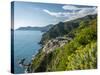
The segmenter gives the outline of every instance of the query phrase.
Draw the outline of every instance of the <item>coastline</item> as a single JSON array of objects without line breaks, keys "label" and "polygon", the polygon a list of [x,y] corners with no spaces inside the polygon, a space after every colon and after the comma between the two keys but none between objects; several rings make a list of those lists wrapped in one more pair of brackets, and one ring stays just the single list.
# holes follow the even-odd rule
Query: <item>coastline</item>
[{"label": "coastline", "polygon": [[31,65],[27,66],[26,70],[25,68],[25,73],[33,73],[34,71],[33,69],[31,72],[32,61],[34,61],[34,60],[38,54],[42,51],[43,48],[41,48],[37,51],[39,52],[35,55],[33,55],[32,59],[31,59],[29,64]]},{"label": "coastline", "polygon": [[[21,31],[15,31],[16,33],[15,34],[16,38],[15,43],[14,45],[15,45],[16,51],[16,52],[18,51],[18,53],[17,53],[16,54],[15,59],[15,63],[14,63],[16,67],[14,67],[15,69],[16,74],[19,73],[24,73],[24,72],[27,67],[26,65],[30,64],[31,63],[31,59],[32,59],[34,54],[35,56],[38,52],[38,50],[42,47],[37,43],[40,42],[42,35],[41,37],[42,33],[39,31],[40,32],[35,31],[37,32],[31,31],[25,31],[27,32],[23,31],[19,32]],[[22,67],[20,66],[21,64],[25,66]],[[24,39],[21,41],[19,41],[19,39]],[[17,44],[16,43],[18,42],[18,43],[21,43],[19,45]],[[26,36],[28,35],[31,37]],[[26,38],[21,37],[23,36]],[[35,38],[36,35],[37,38]],[[19,51],[22,50],[22,52]],[[18,54],[19,52],[21,54]],[[22,36],[17,36],[20,35]],[[25,58],[25,62],[24,60]],[[16,42],[16,39],[17,41]]]},{"label": "coastline", "polygon": [[[97,21],[95,16],[91,19],[89,15],[89,25],[86,21],[86,25],[82,17],[81,24],[79,20],[79,26],[75,28],[67,34],[66,35],[66,39],[64,35],[62,36],[57,37],[52,39],[52,38],[48,40],[43,40],[42,42],[45,42],[46,41],[45,46],[43,43],[42,46],[43,46],[35,56],[31,62],[31,64],[27,69],[27,73],[38,72],[43,72],[60,71],[69,70],[73,70],[74,67],[74,70],[79,69],[79,70],[90,69],[95,69],[97,65],[96,63],[96,50],[97,52],[96,45],[96,24],[97,26],[96,21]],[[84,61],[87,63],[83,63],[86,65],[80,65],[83,64],[79,62],[79,64],[78,65],[74,64],[73,65],[71,68],[69,63],[77,61],[74,59],[80,60],[81,62]],[[91,60],[93,59],[92,58],[84,57],[84,55],[87,56],[91,57],[90,55],[94,55],[92,57],[94,58],[95,62]],[[89,64],[87,60],[86,62],[85,59],[90,60],[88,61],[94,65]],[[86,37],[87,33],[89,37]],[[87,64],[89,65],[91,66],[87,66]],[[86,52],[85,54],[83,53]],[[78,57],[79,59],[76,58]],[[51,30],[52,32],[52,29]],[[81,35],[82,34],[84,35]],[[58,40],[59,39],[61,40]],[[91,41],[88,41],[89,40]],[[89,51],[89,54],[88,53]],[[74,60],[71,60],[72,59]]]}]

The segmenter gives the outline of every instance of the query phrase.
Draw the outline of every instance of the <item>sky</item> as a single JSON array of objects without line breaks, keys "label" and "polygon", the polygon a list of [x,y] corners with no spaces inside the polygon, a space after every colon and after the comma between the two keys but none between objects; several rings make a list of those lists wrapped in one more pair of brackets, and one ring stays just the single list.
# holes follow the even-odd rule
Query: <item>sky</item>
[{"label": "sky", "polygon": [[14,6],[11,7],[14,7],[14,10],[11,11],[14,11],[14,15],[12,12],[13,15],[11,16],[14,16],[14,29],[16,29],[20,27],[25,27],[29,26],[34,27],[40,27],[45,26],[51,24],[56,24],[60,22],[64,22],[75,19],[81,17],[88,15],[95,14],[97,13],[97,7],[95,6],[88,6],[78,5],[58,4],[54,4],[42,3],[26,2],[14,2]]}]

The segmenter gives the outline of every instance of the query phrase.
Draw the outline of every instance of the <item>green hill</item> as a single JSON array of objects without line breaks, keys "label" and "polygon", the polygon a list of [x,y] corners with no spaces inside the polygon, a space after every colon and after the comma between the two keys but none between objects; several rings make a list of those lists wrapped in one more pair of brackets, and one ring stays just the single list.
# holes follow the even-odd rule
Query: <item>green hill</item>
[{"label": "green hill", "polygon": [[48,30],[50,31],[48,31],[44,34],[43,35],[41,40],[40,43],[45,44],[47,42],[49,42],[47,41],[53,38],[57,38],[56,37],[65,35],[72,31],[74,29],[78,27],[79,27],[81,21],[83,21],[87,23],[93,19],[97,18],[96,17],[96,15],[89,15],[87,16],[73,20],[66,22],[61,22],[53,26],[53,27]]},{"label": "green hill", "polygon": [[[47,42],[49,45],[48,40],[51,44],[51,41],[49,40],[54,40],[58,37],[72,38],[72,39],[67,41],[63,46],[59,46],[56,44],[54,45],[53,43],[53,47],[50,47],[54,49],[55,50],[51,50],[47,48],[46,47],[44,52],[43,50],[44,48],[40,49],[39,53],[38,53],[32,61],[31,65],[27,68],[28,72],[46,72],[57,71],[74,70],[92,69],[96,69],[97,67],[97,15],[89,15],[78,19],[67,22],[61,22],[52,27],[52,28],[43,35],[41,42],[45,48],[46,46]],[[49,51],[48,53],[46,52]]]}]

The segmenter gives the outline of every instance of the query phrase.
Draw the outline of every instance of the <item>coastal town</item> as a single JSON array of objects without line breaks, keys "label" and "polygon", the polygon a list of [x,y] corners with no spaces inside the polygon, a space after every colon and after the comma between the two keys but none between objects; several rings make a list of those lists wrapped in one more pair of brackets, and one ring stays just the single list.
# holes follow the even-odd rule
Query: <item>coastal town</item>
[{"label": "coastal town", "polygon": [[53,51],[58,47],[61,47],[67,43],[71,40],[73,39],[70,37],[57,37],[54,39],[49,40],[45,45],[44,44],[42,51],[43,49],[43,53],[44,52],[47,54]]}]

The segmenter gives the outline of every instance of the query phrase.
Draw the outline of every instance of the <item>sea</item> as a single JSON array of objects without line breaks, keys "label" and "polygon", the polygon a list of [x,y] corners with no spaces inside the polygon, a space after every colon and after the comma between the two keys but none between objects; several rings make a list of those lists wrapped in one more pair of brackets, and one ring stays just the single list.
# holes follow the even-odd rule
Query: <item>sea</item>
[{"label": "sea", "polygon": [[18,62],[22,60],[23,59],[25,59],[25,62],[23,63],[27,64],[30,63],[34,55],[35,56],[36,55],[41,47],[41,45],[39,43],[41,39],[43,33],[40,31],[29,31],[15,30],[14,33],[14,73],[18,74],[21,73],[25,73],[25,68],[19,65]]}]

